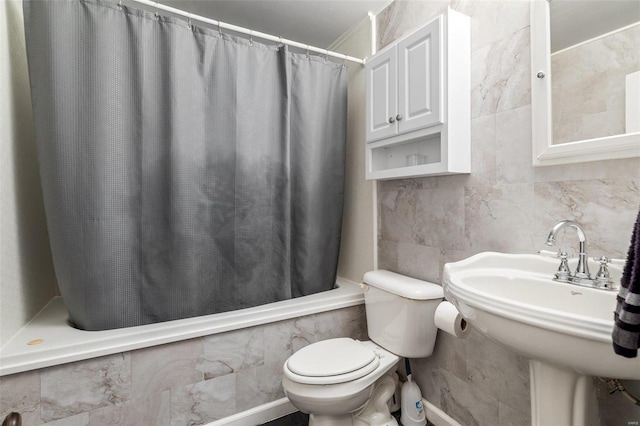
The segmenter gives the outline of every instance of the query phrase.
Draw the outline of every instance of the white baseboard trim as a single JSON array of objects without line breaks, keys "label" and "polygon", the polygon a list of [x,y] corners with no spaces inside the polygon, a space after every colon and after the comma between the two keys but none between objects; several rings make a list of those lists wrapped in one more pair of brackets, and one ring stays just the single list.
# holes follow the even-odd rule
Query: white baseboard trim
[{"label": "white baseboard trim", "polygon": [[459,423],[449,416],[443,411],[428,401],[424,399],[422,401],[424,406],[427,419],[436,426],[461,426]]},{"label": "white baseboard trim", "polygon": [[281,399],[241,412],[207,424],[206,426],[238,426],[259,425],[298,411],[298,410],[286,397]]},{"label": "white baseboard trim", "polygon": [[[259,425],[276,419],[298,411],[296,407],[286,398],[284,398],[265,404],[207,424],[206,426],[236,426]],[[427,419],[436,426],[462,426],[456,421],[440,409],[428,401],[423,398],[423,405],[425,409]]]}]

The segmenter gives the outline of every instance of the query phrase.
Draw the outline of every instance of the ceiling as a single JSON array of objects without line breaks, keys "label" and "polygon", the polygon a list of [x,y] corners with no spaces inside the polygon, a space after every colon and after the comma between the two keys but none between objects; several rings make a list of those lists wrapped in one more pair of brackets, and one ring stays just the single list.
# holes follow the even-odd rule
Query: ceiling
[{"label": "ceiling", "polygon": [[[199,15],[322,48],[326,48],[351,27],[367,17],[368,12],[377,12],[393,0],[157,0],[161,3]],[[640,20],[640,0],[550,0],[552,47],[552,52],[562,49]]]},{"label": "ceiling", "polygon": [[555,52],[612,31],[640,21],[640,1],[636,0],[550,0],[551,52]]},{"label": "ceiling", "polygon": [[322,48],[327,48],[348,29],[368,16],[368,11],[377,12],[391,0],[228,0],[159,0],[160,3],[223,22],[240,26]]}]

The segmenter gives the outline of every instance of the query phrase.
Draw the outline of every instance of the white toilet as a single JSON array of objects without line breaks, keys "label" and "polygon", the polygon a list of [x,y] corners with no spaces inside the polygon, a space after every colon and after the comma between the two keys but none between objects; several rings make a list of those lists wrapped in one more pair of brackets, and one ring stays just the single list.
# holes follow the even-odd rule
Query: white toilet
[{"label": "white toilet", "polygon": [[393,376],[401,357],[414,358],[429,357],[433,352],[437,331],[434,321],[435,310],[443,298],[443,291],[441,286],[383,270],[377,270],[364,274],[365,300],[368,334],[372,341],[361,342],[348,338],[339,338],[322,341],[304,347],[290,357],[284,364],[283,388],[288,398],[300,411],[310,414],[309,426],[397,426],[396,422],[389,412],[387,403],[395,391],[396,384]]}]

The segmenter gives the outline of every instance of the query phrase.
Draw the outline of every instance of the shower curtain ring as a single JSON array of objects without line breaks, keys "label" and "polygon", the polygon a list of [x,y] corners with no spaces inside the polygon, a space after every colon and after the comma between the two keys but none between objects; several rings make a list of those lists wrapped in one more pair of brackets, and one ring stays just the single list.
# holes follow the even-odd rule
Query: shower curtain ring
[{"label": "shower curtain ring", "polygon": [[217,21],[217,26],[220,39],[221,38],[223,38],[223,33],[221,29],[220,21]]},{"label": "shower curtain ring", "polygon": [[325,51],[324,62],[327,63],[328,61],[328,54],[329,52],[326,48]]},{"label": "shower curtain ring", "polygon": [[249,42],[250,46],[253,46],[253,30],[251,29],[249,30],[250,34],[250,38]]},{"label": "shower curtain ring", "polygon": [[344,58],[343,67],[347,67],[347,56],[345,53]]},{"label": "shower curtain ring", "polygon": [[309,46],[310,45],[307,45],[306,50],[306,59],[310,59]]},{"label": "shower curtain ring", "polygon": [[189,11],[188,16],[188,23],[187,27],[189,30],[193,30],[193,28],[191,18],[191,14]]},{"label": "shower curtain ring", "polygon": [[123,9],[122,0],[119,0],[117,6],[119,10],[122,10]]}]

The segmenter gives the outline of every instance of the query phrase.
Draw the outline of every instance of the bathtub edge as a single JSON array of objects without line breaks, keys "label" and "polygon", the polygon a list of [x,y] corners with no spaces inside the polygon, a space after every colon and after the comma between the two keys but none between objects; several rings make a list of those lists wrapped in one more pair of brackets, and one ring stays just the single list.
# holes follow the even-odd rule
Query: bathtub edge
[{"label": "bathtub edge", "polygon": [[[55,298],[31,321],[7,342],[0,351],[0,376],[4,376],[83,360],[156,346],[285,320],[364,304],[363,289],[356,283],[339,277],[336,284],[338,288],[317,294],[236,311],[122,329],[92,332],[73,329],[67,325],[67,312],[61,298]],[[45,340],[42,344],[30,346],[25,343],[39,339]]]}]

